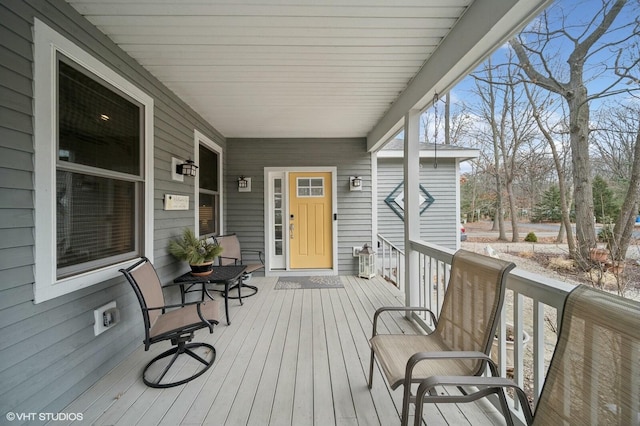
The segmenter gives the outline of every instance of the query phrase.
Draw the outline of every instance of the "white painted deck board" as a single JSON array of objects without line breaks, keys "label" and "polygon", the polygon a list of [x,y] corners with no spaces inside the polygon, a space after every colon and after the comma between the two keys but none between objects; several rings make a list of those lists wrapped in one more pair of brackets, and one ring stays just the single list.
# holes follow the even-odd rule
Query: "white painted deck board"
[{"label": "white painted deck board", "polygon": [[275,329],[261,376],[257,390],[256,396],[249,414],[249,424],[269,424],[279,375],[282,370],[284,350],[288,332],[293,305],[294,291],[285,291],[283,297],[283,303]]},{"label": "white painted deck board", "polygon": [[304,291],[302,297],[302,312],[296,370],[295,386],[293,402],[292,425],[313,424],[313,340],[311,295],[311,291]]},{"label": "white painted deck board", "polygon": [[338,324],[336,320],[336,309],[341,309],[341,306],[335,306],[331,296],[337,292],[334,291],[330,292],[326,291],[322,292],[323,314],[323,318],[326,329],[326,337],[331,385],[331,394],[333,398],[335,415],[336,425],[346,425],[357,424],[357,418],[349,380],[347,362],[344,356],[344,351],[338,333]]},{"label": "white painted deck board", "polygon": [[[203,330],[197,333],[195,340],[210,343],[216,347],[217,357],[213,367],[202,376],[182,386],[162,390],[149,388],[142,383],[141,370],[151,358],[167,348],[167,344],[157,344],[148,352],[140,348],[70,405],[65,411],[84,412],[86,419],[95,424],[140,425],[345,425],[398,425],[402,399],[402,388],[390,391],[376,363],[372,390],[367,387],[370,353],[368,341],[371,335],[373,314],[379,306],[400,305],[404,297],[384,280],[367,280],[344,276],[345,289],[275,290],[276,278],[254,278],[252,283],[261,288],[256,296],[245,299],[243,307],[236,300],[230,301],[231,326],[227,326],[224,321],[216,327],[212,335]],[[445,404],[438,406],[426,404],[424,420],[430,425],[493,424],[502,419],[491,406],[472,404]],[[380,331],[399,333],[414,332],[412,324],[401,313],[393,312],[381,317]],[[186,374],[191,365],[177,369],[176,374]]]},{"label": "white painted deck board", "polygon": [[331,309],[329,305],[323,304],[322,297],[322,293],[328,291],[317,289],[311,292],[313,312],[312,319],[313,353],[313,414],[314,424],[319,424],[324,421],[328,424],[335,424],[336,422],[329,361],[329,349],[325,329],[326,325],[324,319],[324,310]]}]

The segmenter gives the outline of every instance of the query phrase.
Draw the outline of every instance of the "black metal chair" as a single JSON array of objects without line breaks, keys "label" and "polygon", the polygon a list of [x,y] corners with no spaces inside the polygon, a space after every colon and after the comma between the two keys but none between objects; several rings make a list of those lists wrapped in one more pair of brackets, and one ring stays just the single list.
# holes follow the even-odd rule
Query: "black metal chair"
[{"label": "black metal chair", "polygon": [[[120,270],[131,284],[140,304],[145,328],[145,350],[149,350],[150,345],[169,339],[174,347],[153,358],[146,366],[143,371],[143,381],[148,386],[156,388],[166,388],[181,385],[201,375],[212,366],[216,356],[215,348],[211,345],[206,343],[191,343],[195,331],[206,328],[213,334],[213,326],[218,324],[219,312],[219,303],[215,300],[188,303],[166,306],[162,286],[154,267],[147,258],[143,258],[138,262],[126,269]],[[183,377],[178,374],[167,375],[179,356],[185,354],[202,364],[194,373],[187,377]],[[163,366],[160,362],[156,367],[152,368],[157,362],[170,357],[167,364]]]},{"label": "black metal chair", "polygon": [[[264,260],[262,251],[258,250],[253,250],[241,249],[240,243],[236,233],[218,236],[214,240],[223,248],[222,255],[219,256],[219,263],[221,266],[232,265],[247,265],[244,274],[238,285],[254,290],[249,294],[246,294],[241,297],[248,297],[257,293],[257,287],[246,284],[251,277],[253,272],[264,269]],[[247,263],[243,260],[243,254],[252,252],[259,262]],[[228,297],[232,299],[237,297]],[[236,287],[234,285],[232,289]]]}]

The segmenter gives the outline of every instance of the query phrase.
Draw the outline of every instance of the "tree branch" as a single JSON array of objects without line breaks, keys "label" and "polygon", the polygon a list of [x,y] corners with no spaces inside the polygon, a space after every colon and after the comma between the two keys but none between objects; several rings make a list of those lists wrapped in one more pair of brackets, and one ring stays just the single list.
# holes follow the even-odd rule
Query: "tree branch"
[{"label": "tree branch", "polygon": [[569,57],[569,63],[574,63],[579,61],[583,61],[590,49],[608,30],[624,6],[627,2],[627,0],[616,0],[610,10],[604,14],[603,20],[601,22],[584,40],[576,45],[576,47]]},{"label": "tree branch", "polygon": [[[509,42],[519,60],[519,65],[532,82],[548,90],[562,95],[566,89],[564,84],[561,83],[549,76],[543,75],[534,68],[523,46],[517,38],[513,38]],[[542,58],[541,58],[544,64],[546,61]]]}]

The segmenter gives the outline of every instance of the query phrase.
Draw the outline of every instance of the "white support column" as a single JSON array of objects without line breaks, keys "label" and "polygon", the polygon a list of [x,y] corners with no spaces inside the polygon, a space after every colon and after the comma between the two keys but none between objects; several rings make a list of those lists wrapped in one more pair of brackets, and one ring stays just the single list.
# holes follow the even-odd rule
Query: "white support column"
[{"label": "white support column", "polygon": [[[378,210],[377,199],[378,195],[377,166],[377,152],[371,152],[370,156],[371,158],[371,192],[372,214],[372,246],[375,252],[380,252],[380,247],[377,247],[378,239],[377,235],[378,233]],[[382,270],[382,266],[377,264],[376,269]],[[377,260],[381,257],[377,256]]]},{"label": "white support column", "polygon": [[405,115],[404,136],[404,222],[405,244],[405,302],[407,306],[418,306],[419,286],[419,253],[412,249],[411,240],[420,240],[419,199],[419,158],[420,110],[412,109]]}]

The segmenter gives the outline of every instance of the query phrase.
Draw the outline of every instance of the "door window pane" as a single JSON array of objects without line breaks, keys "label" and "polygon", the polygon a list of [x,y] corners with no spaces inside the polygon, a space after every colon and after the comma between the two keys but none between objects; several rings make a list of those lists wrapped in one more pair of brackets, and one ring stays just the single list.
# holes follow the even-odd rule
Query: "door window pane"
[{"label": "door window pane", "polygon": [[308,197],[310,194],[310,188],[304,187],[299,187],[298,190],[298,196],[301,197]]},{"label": "door window pane", "polygon": [[324,178],[297,178],[297,193],[298,197],[324,197]]},{"label": "door window pane", "polygon": [[274,226],[273,230],[274,234],[274,253],[277,257],[283,255],[283,244],[284,234],[283,221],[284,215],[282,199],[283,201],[283,180],[280,178],[275,178],[273,182],[274,191],[273,196],[274,208],[273,206],[274,222]]}]

